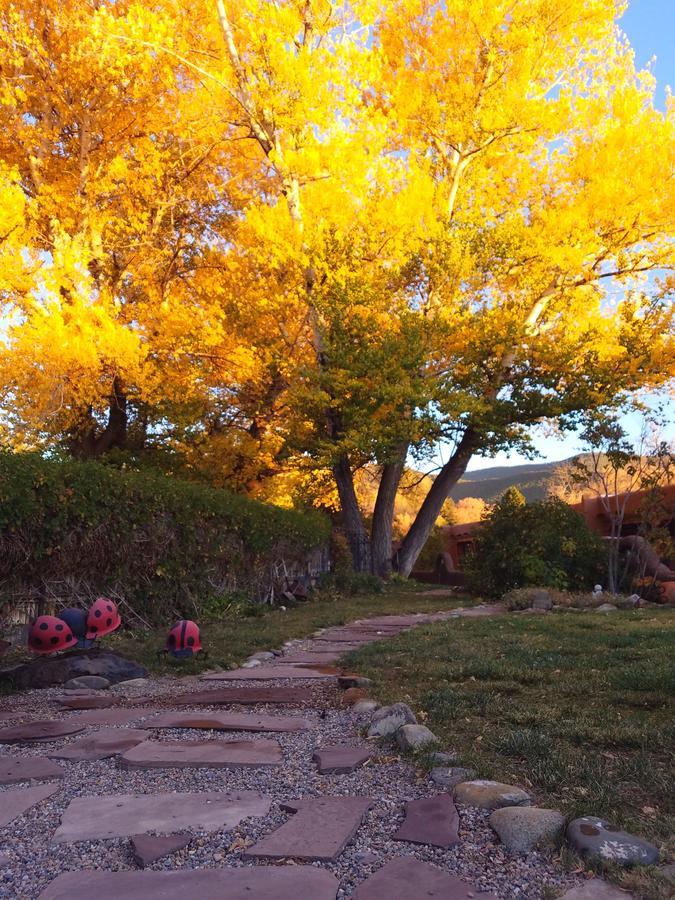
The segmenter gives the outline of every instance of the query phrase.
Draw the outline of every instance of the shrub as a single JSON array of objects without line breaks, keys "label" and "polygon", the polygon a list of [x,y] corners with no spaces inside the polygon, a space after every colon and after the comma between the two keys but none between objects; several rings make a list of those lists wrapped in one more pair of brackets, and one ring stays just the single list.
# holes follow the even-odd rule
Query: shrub
[{"label": "shrub", "polygon": [[203,599],[206,613],[218,614],[242,591],[252,600],[268,599],[275,587],[284,587],[286,570],[305,564],[308,554],[328,541],[329,523],[320,514],[291,511],[259,503],[239,495],[147,471],[129,472],[93,462],[47,460],[35,454],[0,453],[0,593],[11,602],[57,599],[73,603],[105,592],[123,598],[147,621],[166,621],[169,616],[197,614]]},{"label": "shrub", "polygon": [[542,588],[516,588],[507,592],[503,595],[502,599],[508,611],[514,611],[523,610],[531,608],[538,592]]},{"label": "shrub", "polygon": [[527,504],[517,490],[508,490],[488,514],[480,531],[475,552],[467,562],[467,577],[470,588],[479,593],[497,597],[512,589],[530,586],[575,590],[588,589],[599,579],[603,571],[605,552],[600,537],[588,527],[583,517],[561,500],[554,498]]}]

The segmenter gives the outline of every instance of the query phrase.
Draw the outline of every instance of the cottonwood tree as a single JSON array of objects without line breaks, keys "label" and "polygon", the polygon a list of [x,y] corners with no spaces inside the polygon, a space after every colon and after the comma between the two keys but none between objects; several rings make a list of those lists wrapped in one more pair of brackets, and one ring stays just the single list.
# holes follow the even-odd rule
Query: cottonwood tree
[{"label": "cottonwood tree", "polygon": [[[406,460],[426,460],[441,443],[455,448],[438,472],[393,562],[407,576],[444,503],[472,455],[526,444],[528,427],[546,417],[570,427],[582,411],[622,399],[635,388],[663,382],[673,370],[668,314],[672,283],[644,277],[672,264],[672,118],[653,108],[654,78],[635,71],[631,50],[618,29],[615,0],[538,0],[525,4],[472,0],[329,3],[324,0],[201,0],[194,4],[120,4],[94,11],[75,0],[57,17],[64,47],[66,26],[84,16],[105,66],[139,65],[155,79],[146,93],[140,76],[133,91],[152,94],[165,115],[155,133],[172,137],[156,166],[173,164],[182,139],[200,161],[198,182],[180,178],[170,183],[169,198],[195,184],[182,244],[201,262],[176,277],[170,306],[137,304],[120,331],[143,361],[153,361],[156,392],[140,387],[139,396],[168,395],[166,421],[178,421],[197,454],[216,464],[237,447],[240,484],[294,468],[331,471],[357,566],[385,575],[391,570],[392,520]],[[380,481],[369,528],[353,482],[364,466],[377,466]],[[17,94],[9,131],[52,120],[36,93],[30,109]],[[168,353],[139,312],[148,309],[158,330],[173,321],[170,365],[157,365]],[[34,55],[18,57],[10,84],[16,88]],[[45,146],[58,159],[67,133],[50,134]],[[82,379],[82,398],[101,395],[96,378]],[[125,174],[131,181],[139,161],[127,143]],[[36,58],[55,57],[38,30]],[[145,168],[140,181],[153,197],[159,187]],[[144,206],[146,195],[124,207],[125,216]],[[619,301],[611,301],[602,285],[618,285]],[[200,226],[200,201],[208,212],[209,229]],[[170,249],[175,238],[167,227],[162,248]],[[9,357],[19,349],[19,332],[12,336]],[[72,78],[64,61],[58,80]],[[48,365],[45,384],[57,381]],[[8,11],[8,30],[19,27]],[[177,409],[181,396],[195,402]],[[26,8],[17,21],[32,21]]]}]

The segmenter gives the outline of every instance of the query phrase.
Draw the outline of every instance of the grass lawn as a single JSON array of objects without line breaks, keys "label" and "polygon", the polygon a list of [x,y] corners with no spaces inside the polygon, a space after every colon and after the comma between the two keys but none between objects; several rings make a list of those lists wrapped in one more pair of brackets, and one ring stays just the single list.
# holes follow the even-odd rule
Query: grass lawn
[{"label": "grass lawn", "polygon": [[379,594],[367,594],[348,597],[326,593],[285,611],[263,607],[258,608],[260,615],[251,616],[233,615],[212,623],[202,624],[201,631],[202,642],[209,655],[208,660],[183,661],[179,663],[163,658],[158,662],[156,656],[157,649],[163,648],[170,622],[165,630],[155,631],[122,632],[111,636],[104,644],[135,659],[155,673],[168,673],[187,674],[218,666],[226,668],[237,666],[254,652],[280,646],[289,639],[306,637],[319,628],[347,623],[357,618],[380,615],[420,612],[430,612],[473,603],[465,597],[448,593],[445,597],[424,592],[434,587],[419,585],[392,585]]},{"label": "grass lawn", "polygon": [[[447,747],[461,752],[461,763],[477,769],[479,776],[530,785],[537,805],[558,807],[569,816],[595,814],[673,849],[675,785],[673,779],[675,668],[675,610],[651,609],[602,614],[567,611],[544,615],[512,615],[491,619],[458,619],[422,627],[349,654],[348,664],[373,680],[373,694],[383,701],[406,700]],[[670,897],[666,886],[645,871],[621,876],[641,897]]]}]

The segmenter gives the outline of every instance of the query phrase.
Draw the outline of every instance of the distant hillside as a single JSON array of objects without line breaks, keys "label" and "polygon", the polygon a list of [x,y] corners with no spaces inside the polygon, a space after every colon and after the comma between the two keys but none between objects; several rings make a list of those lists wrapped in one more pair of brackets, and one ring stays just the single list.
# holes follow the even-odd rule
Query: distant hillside
[{"label": "distant hillside", "polygon": [[496,500],[508,487],[515,486],[520,490],[528,501],[543,499],[547,493],[549,484],[558,468],[570,462],[573,457],[568,460],[527,464],[512,466],[496,466],[465,474],[450,494],[451,499],[457,501],[467,497],[474,497],[489,501]]}]

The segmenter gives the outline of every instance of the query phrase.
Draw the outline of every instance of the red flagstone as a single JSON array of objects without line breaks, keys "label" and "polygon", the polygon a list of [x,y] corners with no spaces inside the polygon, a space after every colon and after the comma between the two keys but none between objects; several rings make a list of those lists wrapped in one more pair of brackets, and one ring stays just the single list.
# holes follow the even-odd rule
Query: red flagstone
[{"label": "red flagstone", "polygon": [[55,721],[51,720],[41,720],[6,728],[0,730],[0,743],[9,744],[28,742],[53,740],[60,737],[78,733],[84,730],[84,724],[68,720]]},{"label": "red flagstone", "polygon": [[0,792],[0,828],[3,828],[15,819],[22,815],[32,807],[51,796],[59,790],[60,785],[46,784],[31,787]]},{"label": "red flagstone", "polygon": [[161,836],[142,834],[134,835],[131,839],[134,861],[142,868],[174,852],[187,846],[190,842],[192,835],[188,832],[179,832],[179,833]]},{"label": "red flagstone", "polygon": [[49,759],[40,757],[26,757],[0,756],[0,784],[7,785],[31,780],[46,780],[63,777],[65,773],[61,767]]},{"label": "red flagstone", "polygon": [[371,751],[368,747],[329,746],[316,750],[313,757],[321,774],[343,774],[351,772],[365,763],[372,756]]},{"label": "red flagstone", "polygon": [[237,768],[277,766],[283,762],[282,751],[277,741],[261,739],[248,741],[218,741],[214,740],[192,741],[146,741],[135,746],[120,756],[119,763],[123,768],[132,769],[169,768]]},{"label": "red flagstone", "polygon": [[356,832],[365,814],[374,801],[369,798],[351,797],[317,797],[281,804],[281,809],[296,813],[286,823],[259,841],[245,852],[245,856],[251,858],[284,858],[288,857],[309,860],[331,860],[338,856]]},{"label": "red flagstone", "polygon": [[498,900],[494,895],[481,892],[477,889],[442,870],[418,860],[411,856],[406,856],[391,860],[357,887],[353,895],[353,900],[417,900],[417,898],[432,897],[441,900]]},{"label": "red flagstone", "polygon": [[312,900],[335,900],[339,883],[332,873],[310,866],[279,867],[274,865],[249,867],[185,870],[171,872],[137,871],[106,872],[94,870],[64,873],[56,878],[39,896],[38,900],[132,900],[149,900],[154,897],[163,900],[259,900],[297,900],[302,897]]},{"label": "red flagstone", "polygon": [[65,759],[73,761],[94,761],[114,756],[122,753],[147,739],[147,732],[141,729],[121,728],[103,728],[57,750],[51,751],[48,755],[53,758]]},{"label": "red flagstone", "polygon": [[286,686],[284,687],[232,687],[186,693],[173,698],[172,703],[177,706],[239,704],[244,705],[272,704],[277,705],[289,704],[294,705],[300,705],[312,702],[313,694],[311,688],[303,687]]},{"label": "red flagstone", "polygon": [[283,666],[283,676],[280,672],[278,667],[261,665],[257,667],[236,669],[228,671],[203,675],[200,677],[205,681],[254,680],[276,680],[280,678],[297,679],[328,679],[333,678],[340,673],[338,669],[327,667],[320,667],[312,669],[288,666]]},{"label": "red flagstone", "polygon": [[435,796],[406,802],[405,812],[406,818],[393,837],[394,840],[437,846],[446,849],[459,843],[458,829],[459,825],[459,817],[455,806],[450,796],[446,794],[442,794]]},{"label": "red flagstone", "polygon": [[311,726],[310,722],[298,716],[278,716],[250,714],[252,713],[167,712],[145,722],[143,727],[147,729],[189,729],[264,732],[293,732],[309,730]]}]

